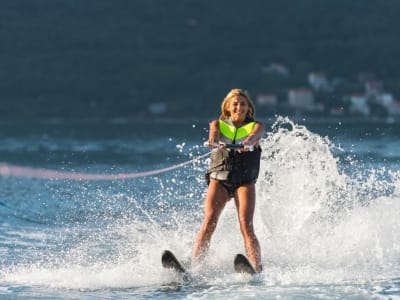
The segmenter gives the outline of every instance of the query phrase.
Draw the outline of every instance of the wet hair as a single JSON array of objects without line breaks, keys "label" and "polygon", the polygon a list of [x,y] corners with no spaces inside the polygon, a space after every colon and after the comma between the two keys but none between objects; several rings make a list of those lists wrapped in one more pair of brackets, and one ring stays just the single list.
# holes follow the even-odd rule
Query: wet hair
[{"label": "wet hair", "polygon": [[254,119],[255,109],[255,107],[250,97],[247,92],[247,91],[240,89],[236,88],[229,91],[229,92],[226,96],[222,102],[221,107],[221,114],[219,119],[222,120],[226,119],[226,118],[230,117],[230,112],[228,111],[228,107],[230,103],[231,100],[236,97],[240,96],[246,99],[247,102],[249,107],[249,110],[246,117],[252,119]]}]

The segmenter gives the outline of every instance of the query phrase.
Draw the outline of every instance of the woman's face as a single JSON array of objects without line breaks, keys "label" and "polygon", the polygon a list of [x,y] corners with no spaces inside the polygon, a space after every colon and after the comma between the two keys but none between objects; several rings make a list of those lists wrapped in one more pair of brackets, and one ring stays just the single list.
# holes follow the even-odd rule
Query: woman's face
[{"label": "woman's face", "polygon": [[230,112],[231,120],[234,122],[241,122],[245,120],[250,108],[248,102],[246,98],[242,96],[234,96],[229,103],[228,108],[229,114]]}]

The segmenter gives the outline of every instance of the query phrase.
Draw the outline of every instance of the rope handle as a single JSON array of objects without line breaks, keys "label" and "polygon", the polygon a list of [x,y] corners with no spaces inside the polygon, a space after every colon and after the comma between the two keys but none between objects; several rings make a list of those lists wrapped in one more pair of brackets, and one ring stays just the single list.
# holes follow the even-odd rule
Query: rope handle
[{"label": "rope handle", "polygon": [[223,149],[223,148],[230,149],[243,149],[251,151],[254,151],[254,146],[252,145],[234,144],[216,143],[204,142],[204,147],[212,148],[216,148]]}]

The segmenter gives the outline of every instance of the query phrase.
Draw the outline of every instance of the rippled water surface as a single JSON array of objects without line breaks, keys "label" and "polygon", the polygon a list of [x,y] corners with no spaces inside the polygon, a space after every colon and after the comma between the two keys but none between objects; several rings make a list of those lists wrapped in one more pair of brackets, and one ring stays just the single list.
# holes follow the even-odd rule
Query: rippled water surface
[{"label": "rippled water surface", "polygon": [[[1,177],[0,182],[0,298],[39,299],[194,299],[198,298],[215,299],[391,299],[400,298],[400,175],[399,133],[394,124],[332,125],[321,124],[297,125],[287,119],[279,118],[269,123],[262,144],[263,152],[260,176],[257,183],[257,208],[254,223],[262,249],[262,258],[265,271],[259,276],[252,278],[233,273],[233,256],[244,251],[233,202],[227,205],[214,236],[206,265],[197,270],[191,270],[192,280],[185,281],[161,268],[160,256],[163,249],[171,249],[188,269],[192,244],[202,218],[202,203],[206,186],[203,177],[208,161],[207,150],[202,147],[208,125],[206,121],[134,123],[122,124],[3,124],[0,134]],[[84,174],[140,174],[134,179],[90,180]],[[49,170],[74,174],[80,174],[81,178],[53,179]],[[12,168],[21,167],[18,177],[5,172],[5,167]],[[151,176],[140,176],[144,171],[170,169]]]}]

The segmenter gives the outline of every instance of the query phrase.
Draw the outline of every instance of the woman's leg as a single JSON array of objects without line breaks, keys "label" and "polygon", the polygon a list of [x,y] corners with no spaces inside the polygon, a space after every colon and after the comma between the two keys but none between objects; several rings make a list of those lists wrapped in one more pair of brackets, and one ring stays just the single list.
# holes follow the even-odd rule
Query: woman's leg
[{"label": "woman's leg", "polygon": [[255,208],[255,187],[254,183],[251,183],[240,186],[236,191],[235,194],[235,202],[237,209],[240,226],[241,231],[244,239],[245,249],[250,261],[253,265],[256,271],[258,272],[262,271],[261,258],[261,252],[259,243],[257,238],[254,232],[253,221],[254,212]]},{"label": "woman's leg", "polygon": [[205,200],[204,207],[204,219],[194,244],[192,254],[192,265],[199,263],[204,257],[209,247],[210,242],[212,234],[215,230],[219,217],[229,198],[228,192],[217,180],[211,179],[209,185]]}]

